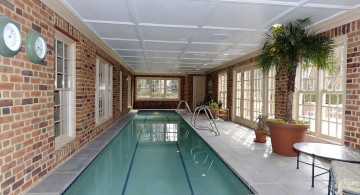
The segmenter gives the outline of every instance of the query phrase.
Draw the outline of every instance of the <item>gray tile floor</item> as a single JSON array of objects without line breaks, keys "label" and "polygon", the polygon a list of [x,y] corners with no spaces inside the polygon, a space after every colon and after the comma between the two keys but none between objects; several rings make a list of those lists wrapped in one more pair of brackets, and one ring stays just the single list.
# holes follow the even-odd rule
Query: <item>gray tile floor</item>
[{"label": "gray tile floor", "polygon": [[[253,142],[255,136],[252,130],[248,128],[232,122],[224,121],[217,121],[216,123],[220,132],[220,136],[216,136],[208,130],[196,130],[202,137],[219,155],[230,166],[234,169],[241,178],[260,194],[267,195],[279,195],[284,194],[299,195],[312,194],[316,195],[327,194],[328,173],[315,178],[315,187],[311,188],[311,166],[300,163],[300,169],[296,169],[296,157],[285,157],[272,153],[271,142],[269,138],[265,144]],[[316,160],[316,165],[329,168],[329,162]],[[199,117],[198,126],[208,126],[205,118]],[[299,157],[304,161],[311,162],[313,158],[303,154]],[[190,123],[190,116],[182,112],[182,117]],[[315,169],[315,174],[325,172],[320,169]]]}]

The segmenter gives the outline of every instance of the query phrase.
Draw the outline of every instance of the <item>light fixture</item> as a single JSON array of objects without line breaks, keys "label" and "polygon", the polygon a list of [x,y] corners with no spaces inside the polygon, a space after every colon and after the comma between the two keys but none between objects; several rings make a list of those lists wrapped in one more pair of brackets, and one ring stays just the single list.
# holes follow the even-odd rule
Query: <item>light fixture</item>
[{"label": "light fixture", "polygon": [[205,63],[204,62],[204,66],[207,66],[209,64]]},{"label": "light fixture", "polygon": [[198,67],[196,70],[200,70]]},{"label": "light fixture", "polygon": [[222,55],[228,56],[229,54],[230,53],[225,53]]},{"label": "light fixture", "polygon": [[283,26],[280,24],[273,24],[272,27],[277,28]]}]

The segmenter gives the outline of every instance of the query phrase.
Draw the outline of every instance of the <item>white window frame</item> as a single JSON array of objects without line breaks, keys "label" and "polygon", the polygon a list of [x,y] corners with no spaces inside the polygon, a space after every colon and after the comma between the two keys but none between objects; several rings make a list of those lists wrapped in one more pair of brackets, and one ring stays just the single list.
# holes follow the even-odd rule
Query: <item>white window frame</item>
[{"label": "white window frame", "polygon": [[[136,100],[145,101],[176,101],[180,100],[181,96],[181,82],[180,78],[154,77],[137,77],[136,80],[135,90],[136,96]],[[144,98],[146,97],[138,97],[137,91],[138,92],[137,88],[137,84],[138,80],[150,80],[150,97]],[[168,80],[177,80],[178,82],[178,97],[176,98],[172,98],[166,97],[166,81]],[[153,85],[153,80],[164,80],[164,98],[153,97],[152,93]]]},{"label": "white window frame", "polygon": [[[95,96],[95,121],[97,125],[101,124],[107,120],[112,117],[113,103],[113,86],[113,80],[112,76],[113,66],[105,61],[105,60],[99,57],[97,57],[96,62],[96,78],[95,87],[96,91]],[[100,79],[100,71],[101,69],[103,74]],[[99,102],[102,96],[103,100],[101,104]],[[104,115],[100,115],[100,112],[104,113],[102,114]],[[100,87],[100,84],[102,84],[102,87]],[[99,94],[103,93],[103,96]],[[99,80],[102,79],[102,81]]]},{"label": "white window frame", "polygon": [[227,73],[225,72],[221,72],[223,73],[219,73],[218,78],[218,101],[221,101],[222,103],[222,108],[226,109],[227,107]]},{"label": "white window frame", "polygon": [[[66,110],[66,116],[64,120],[67,120],[67,132],[55,137],[55,149],[60,148],[68,143],[73,140],[76,136],[76,69],[75,46],[75,41],[60,32],[55,29],[55,63],[54,70],[55,78],[54,82],[56,82],[57,66],[57,40],[68,46],[68,63],[69,85],[68,89],[62,88],[57,88],[55,83],[54,90],[54,97],[56,91],[62,92],[66,94],[61,98],[67,98],[67,105],[63,105]],[[55,120],[54,122],[54,136],[55,134]],[[55,106],[55,101],[54,104]]]},{"label": "white window frame", "polygon": [[[341,63],[343,68],[342,85],[342,97],[343,95],[342,102],[342,119],[341,123],[342,133],[341,138],[334,137],[327,135],[322,134],[321,130],[322,128],[321,124],[322,122],[322,108],[324,105],[323,100],[324,102],[323,94],[326,94],[327,91],[323,89],[324,83],[324,75],[325,71],[319,70],[316,71],[316,77],[315,77],[317,85],[314,91],[316,95],[316,102],[315,115],[314,113],[315,119],[311,121],[316,123],[314,124],[309,124],[315,129],[309,133],[314,136],[333,141],[340,143],[342,143],[344,139],[345,125],[345,110],[346,100],[345,102],[346,96],[346,71],[347,39],[347,35],[343,35],[334,39],[335,45],[343,45],[344,50]],[[293,113],[294,118],[299,119],[299,105],[300,99],[299,95],[302,93],[300,85],[301,73],[301,68],[297,69],[296,85],[296,89],[294,98]],[[333,92],[327,92],[330,94]]]}]

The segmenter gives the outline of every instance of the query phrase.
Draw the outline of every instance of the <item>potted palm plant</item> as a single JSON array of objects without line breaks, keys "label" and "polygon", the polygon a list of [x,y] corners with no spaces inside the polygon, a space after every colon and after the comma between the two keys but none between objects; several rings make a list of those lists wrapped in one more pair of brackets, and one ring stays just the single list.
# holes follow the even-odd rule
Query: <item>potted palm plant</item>
[{"label": "potted palm plant", "polygon": [[256,120],[257,120],[257,127],[258,128],[254,129],[255,135],[256,136],[253,142],[264,143],[266,142],[266,138],[268,134],[267,117],[266,115],[259,115]]},{"label": "potted palm plant", "polygon": [[300,65],[304,68],[311,66],[325,70],[332,70],[334,64],[333,53],[333,42],[331,39],[308,28],[311,23],[310,19],[307,18],[289,22],[285,25],[281,26],[272,27],[267,34],[267,37],[263,46],[262,51],[258,59],[258,64],[264,73],[268,72],[271,67],[275,67],[277,73],[282,72],[282,73],[286,72],[287,80],[285,91],[282,93],[286,96],[285,107],[285,113],[284,118],[268,121],[273,150],[276,153],[287,156],[296,156],[296,152],[292,148],[293,144],[304,140],[306,130],[309,128],[309,124],[296,124],[292,117],[293,109],[293,96],[295,89],[296,70]]}]

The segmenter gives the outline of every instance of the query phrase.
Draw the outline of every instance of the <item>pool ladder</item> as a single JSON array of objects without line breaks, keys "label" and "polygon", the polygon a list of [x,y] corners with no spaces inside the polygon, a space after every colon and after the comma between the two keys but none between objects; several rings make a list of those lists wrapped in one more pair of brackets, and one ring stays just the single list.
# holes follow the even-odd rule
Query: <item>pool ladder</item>
[{"label": "pool ladder", "polygon": [[[191,119],[192,125],[198,129],[202,129],[204,130],[209,129],[212,131],[210,132],[215,132],[215,135],[218,136],[220,135],[219,131],[215,122],[214,118],[211,113],[208,107],[209,106],[202,105],[200,106],[199,106],[195,109]],[[210,128],[206,127],[201,127],[196,125],[196,121],[201,111],[204,111],[207,117],[208,121],[210,125]]]},{"label": "pool ladder", "polygon": [[[212,131],[210,132],[215,132],[215,135],[218,136],[220,135],[217,126],[213,117],[208,107],[204,105],[198,106],[195,110],[193,114],[186,100],[180,100],[177,107],[176,111],[179,113],[179,110],[182,104],[184,103],[188,114],[191,116],[191,122],[194,127],[198,129],[201,129],[205,130],[209,129]],[[204,111],[206,115],[210,125],[210,128],[206,127],[200,127],[196,125],[196,121],[201,111]]]},{"label": "pool ladder", "polygon": [[191,110],[187,102],[188,101],[182,100],[180,100],[177,107],[176,111],[179,113],[179,110],[182,104],[184,103],[186,108],[187,113],[191,116],[193,115]]}]

